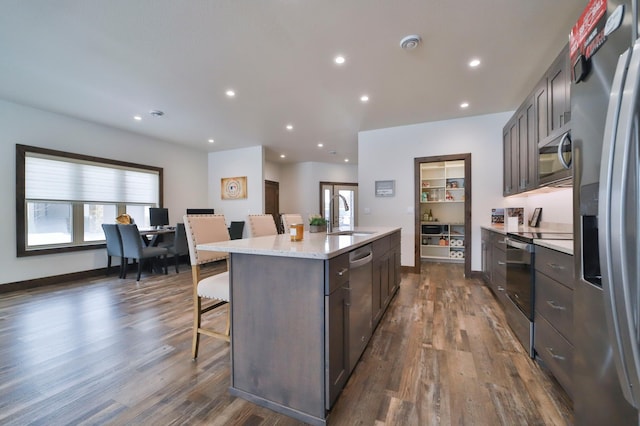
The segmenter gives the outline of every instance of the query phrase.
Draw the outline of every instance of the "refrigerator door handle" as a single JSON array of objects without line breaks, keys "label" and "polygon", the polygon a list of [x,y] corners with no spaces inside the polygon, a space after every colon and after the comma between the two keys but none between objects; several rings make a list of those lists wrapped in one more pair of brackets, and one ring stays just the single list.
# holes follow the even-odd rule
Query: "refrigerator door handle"
[{"label": "refrigerator door handle", "polygon": [[629,166],[629,160],[638,161],[637,157],[629,158],[628,153],[633,142],[637,143],[638,121],[637,101],[640,94],[640,42],[636,41],[632,51],[628,50],[620,56],[612,86],[605,127],[600,175],[598,223],[598,234],[603,289],[609,334],[612,346],[616,369],[624,396],[633,407],[640,408],[640,350],[635,308],[638,282],[629,278],[637,275],[630,268],[636,268],[636,262],[627,262],[628,257],[625,237],[627,233],[625,220],[628,202],[636,202],[637,196],[632,200],[626,200]]}]

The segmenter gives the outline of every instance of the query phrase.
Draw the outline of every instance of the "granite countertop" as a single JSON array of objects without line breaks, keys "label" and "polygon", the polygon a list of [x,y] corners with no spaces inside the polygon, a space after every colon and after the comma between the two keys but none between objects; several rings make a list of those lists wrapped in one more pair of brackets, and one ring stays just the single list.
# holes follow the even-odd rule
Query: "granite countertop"
[{"label": "granite countertop", "polygon": [[[260,255],[320,259],[329,259],[369,243],[400,230],[402,228],[394,227],[356,227],[355,229],[337,230],[330,234],[324,232],[316,233],[304,232],[302,241],[291,241],[289,233],[269,236],[232,240],[212,243],[198,244],[197,249],[203,250]],[[343,231],[354,231],[355,235],[333,235]]]}]

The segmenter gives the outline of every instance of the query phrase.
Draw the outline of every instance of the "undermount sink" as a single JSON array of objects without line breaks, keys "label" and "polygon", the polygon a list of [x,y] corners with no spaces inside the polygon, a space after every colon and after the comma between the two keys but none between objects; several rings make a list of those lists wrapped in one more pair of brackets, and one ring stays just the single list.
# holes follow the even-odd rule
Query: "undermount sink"
[{"label": "undermount sink", "polygon": [[338,231],[330,233],[329,235],[336,235],[341,236],[339,235],[354,236],[367,236],[372,234],[375,232],[359,231],[349,230],[345,230],[343,231]]}]

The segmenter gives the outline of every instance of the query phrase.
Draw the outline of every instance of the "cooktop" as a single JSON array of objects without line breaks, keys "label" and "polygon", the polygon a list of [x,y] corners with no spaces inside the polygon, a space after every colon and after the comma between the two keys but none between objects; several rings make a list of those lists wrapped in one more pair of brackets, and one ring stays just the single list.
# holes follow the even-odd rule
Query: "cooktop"
[{"label": "cooktop", "polygon": [[514,233],[506,233],[510,237],[516,237],[516,239],[520,239],[525,240],[531,242],[535,239],[563,240],[573,240],[573,233],[565,233],[543,232],[516,232]]}]

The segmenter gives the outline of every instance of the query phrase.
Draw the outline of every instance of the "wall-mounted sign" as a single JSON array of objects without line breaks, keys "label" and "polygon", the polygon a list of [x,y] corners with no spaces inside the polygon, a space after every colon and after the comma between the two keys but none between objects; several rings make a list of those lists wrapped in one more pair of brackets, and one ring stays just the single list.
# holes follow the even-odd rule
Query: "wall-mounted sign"
[{"label": "wall-mounted sign", "polygon": [[375,197],[393,197],[395,194],[395,180],[385,180],[383,181],[375,181]]},{"label": "wall-mounted sign", "polygon": [[243,177],[221,178],[221,197],[223,200],[238,199],[247,199],[247,176]]}]

